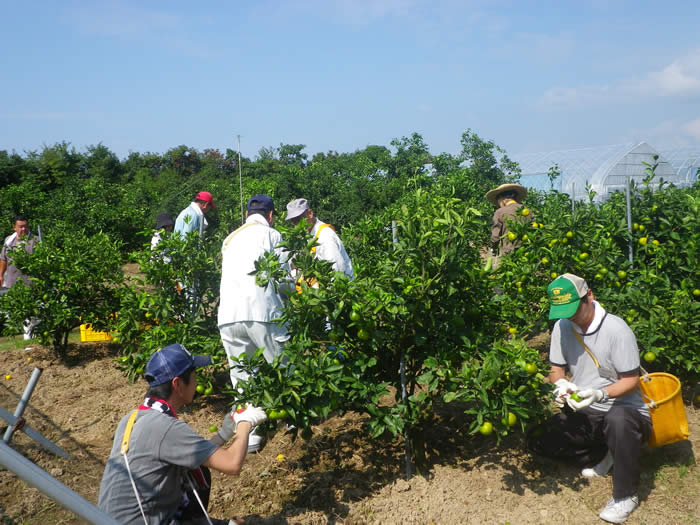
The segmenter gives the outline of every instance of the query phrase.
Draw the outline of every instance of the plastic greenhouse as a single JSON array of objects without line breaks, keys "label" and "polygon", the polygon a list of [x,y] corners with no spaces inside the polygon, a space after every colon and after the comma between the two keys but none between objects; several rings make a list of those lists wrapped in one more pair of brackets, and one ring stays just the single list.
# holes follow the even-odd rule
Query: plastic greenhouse
[{"label": "plastic greenhouse", "polygon": [[[652,164],[657,163],[656,174],[653,185],[658,185],[660,179],[678,186],[690,185],[697,180],[700,167],[700,148],[692,149],[687,148],[679,149],[657,150],[645,142],[635,144],[626,144],[527,154],[513,155],[512,159],[518,162],[522,171],[520,183],[529,188],[544,191],[554,189],[568,194],[576,200],[587,199],[587,186],[596,193],[595,200],[600,201],[607,199],[612,192],[624,190],[626,178],[640,184],[647,175],[645,163]],[[549,172],[555,166],[560,175],[552,177]],[[655,154],[659,158],[654,161]]]}]

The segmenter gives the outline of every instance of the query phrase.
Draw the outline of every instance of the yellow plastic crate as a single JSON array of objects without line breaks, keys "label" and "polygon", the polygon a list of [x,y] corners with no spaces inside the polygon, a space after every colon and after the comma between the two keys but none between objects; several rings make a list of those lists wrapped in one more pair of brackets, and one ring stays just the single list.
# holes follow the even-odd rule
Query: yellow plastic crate
[{"label": "yellow plastic crate", "polygon": [[90,324],[82,324],[80,327],[81,342],[108,341],[112,339],[112,336],[107,332],[93,331]]}]

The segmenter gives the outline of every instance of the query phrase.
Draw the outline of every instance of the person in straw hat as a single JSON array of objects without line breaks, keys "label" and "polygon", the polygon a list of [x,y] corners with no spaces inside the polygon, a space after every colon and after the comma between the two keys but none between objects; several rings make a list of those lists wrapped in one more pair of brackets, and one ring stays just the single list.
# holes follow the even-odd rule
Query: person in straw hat
[{"label": "person in straw hat", "polygon": [[491,240],[492,250],[493,254],[503,255],[515,249],[518,246],[507,238],[508,230],[507,219],[513,220],[521,218],[519,211],[522,206],[522,202],[527,194],[526,188],[519,184],[509,183],[511,184],[503,184],[498,187],[487,192],[486,199],[497,207],[493,216]]}]

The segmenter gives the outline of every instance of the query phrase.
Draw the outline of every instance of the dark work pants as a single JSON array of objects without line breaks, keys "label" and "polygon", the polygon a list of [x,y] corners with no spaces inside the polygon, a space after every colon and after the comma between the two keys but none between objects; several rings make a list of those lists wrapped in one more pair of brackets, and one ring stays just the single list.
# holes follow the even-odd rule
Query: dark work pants
[{"label": "dark work pants", "polygon": [[[181,516],[169,521],[167,525],[208,525],[209,523],[200,505],[190,487],[188,485],[187,494],[189,503],[182,512]],[[197,492],[205,508],[208,508],[211,488],[211,472],[207,467],[201,466],[202,474],[206,482],[206,487],[196,483],[197,488]],[[209,517],[212,525],[228,525],[229,519],[223,520],[217,519]]]},{"label": "dark work pants", "polygon": [[553,416],[548,423],[534,430],[530,435],[528,442],[530,449],[538,455],[568,461],[580,467],[592,467],[601,461],[609,449],[614,457],[613,478],[613,497],[618,500],[636,495],[639,483],[640,475],[639,459],[642,445],[647,442],[651,431],[651,421],[632,408],[614,406],[607,412],[598,411],[589,407],[575,413],[566,405],[564,411]]},{"label": "dark work pants", "polygon": [[[189,487],[187,491],[189,502],[177,524],[180,525],[209,525],[200,505],[192,491]],[[207,486],[199,486],[197,489],[198,494],[205,508],[208,508],[208,504],[211,490],[211,475],[210,471],[207,467],[201,466],[201,470]],[[228,524],[228,520],[219,520],[210,518],[214,525],[224,524]]]}]

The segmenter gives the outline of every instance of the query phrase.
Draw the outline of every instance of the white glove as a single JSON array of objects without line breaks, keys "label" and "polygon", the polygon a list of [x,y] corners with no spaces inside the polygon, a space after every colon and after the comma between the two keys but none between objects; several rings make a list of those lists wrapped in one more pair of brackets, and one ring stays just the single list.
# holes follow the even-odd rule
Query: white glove
[{"label": "white glove", "polygon": [[233,419],[236,424],[237,425],[245,420],[251,424],[251,430],[267,420],[267,416],[265,412],[262,408],[250,406],[246,406],[245,408],[241,408],[233,412]]},{"label": "white glove", "polygon": [[563,378],[559,378],[554,384],[556,387],[553,392],[555,405],[563,409],[566,399],[571,392],[575,392],[579,389],[575,384]]},{"label": "white glove", "polygon": [[578,411],[589,406],[595,402],[607,401],[609,397],[606,391],[594,389],[587,389],[576,392],[581,401],[575,401],[570,395],[566,400],[567,403],[572,410]]},{"label": "white glove", "polygon": [[225,414],[221,427],[217,433],[218,437],[225,443],[231,439],[234,434],[236,425],[233,418],[234,412]]}]

